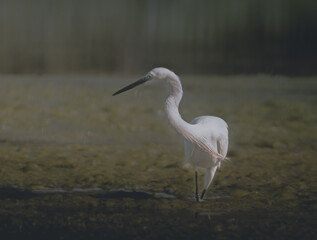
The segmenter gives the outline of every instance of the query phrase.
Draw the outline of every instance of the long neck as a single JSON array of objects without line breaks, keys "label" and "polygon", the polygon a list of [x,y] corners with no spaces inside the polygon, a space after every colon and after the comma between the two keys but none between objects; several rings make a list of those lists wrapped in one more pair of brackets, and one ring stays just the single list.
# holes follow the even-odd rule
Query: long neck
[{"label": "long neck", "polygon": [[176,74],[172,74],[170,75],[169,75],[167,80],[171,88],[170,93],[170,94],[166,100],[165,110],[169,121],[170,123],[179,134],[186,138],[190,135],[190,133],[192,130],[192,125],[183,120],[179,112],[179,111],[178,107],[183,95],[183,92],[181,83],[179,79]]},{"label": "long neck", "polygon": [[202,149],[208,153],[219,159],[225,159],[225,156],[220,155],[220,154],[213,150],[207,137],[206,139],[196,127],[195,129],[195,125],[190,124],[183,120],[179,112],[179,104],[182,98],[183,93],[181,83],[178,77],[174,73],[167,76],[167,80],[171,87],[170,94],[166,100],[166,112],[168,119],[170,123],[180,135],[181,135],[187,140],[195,144]]}]

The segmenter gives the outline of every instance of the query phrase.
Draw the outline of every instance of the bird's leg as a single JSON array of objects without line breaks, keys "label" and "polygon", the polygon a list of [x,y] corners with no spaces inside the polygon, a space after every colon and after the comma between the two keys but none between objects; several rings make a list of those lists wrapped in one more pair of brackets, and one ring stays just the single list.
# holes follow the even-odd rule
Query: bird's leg
[{"label": "bird's leg", "polygon": [[205,193],[209,186],[214,176],[217,169],[217,166],[214,166],[214,167],[206,169],[206,173],[204,182],[204,186],[201,196],[201,200],[202,200],[205,194]]},{"label": "bird's leg", "polygon": [[203,189],[200,199],[203,200],[204,195],[206,191],[206,189]]},{"label": "bird's leg", "polygon": [[198,185],[198,176],[197,169],[195,169],[195,192],[196,202],[199,202],[200,198],[199,200]]}]

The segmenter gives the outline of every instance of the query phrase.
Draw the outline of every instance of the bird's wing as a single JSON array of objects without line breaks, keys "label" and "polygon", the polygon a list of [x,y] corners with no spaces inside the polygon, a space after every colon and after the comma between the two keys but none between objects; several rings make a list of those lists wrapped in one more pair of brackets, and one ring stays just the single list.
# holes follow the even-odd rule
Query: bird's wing
[{"label": "bird's wing", "polygon": [[210,141],[207,137],[203,136],[204,137],[198,136],[194,134],[195,135],[188,136],[184,136],[187,140],[195,144],[200,148],[211,155],[220,160],[229,159],[223,155],[218,153],[214,150],[213,149],[210,143]]},{"label": "bird's wing", "polygon": [[228,160],[225,153],[218,150],[218,152],[214,151],[210,143],[210,140],[206,138],[204,138],[203,145],[201,148],[205,151],[209,153],[215,157],[219,160]]},{"label": "bird's wing", "polygon": [[[226,156],[227,151],[228,147],[228,141],[227,137],[223,137],[223,142],[222,140],[219,144],[219,149],[214,149],[212,145],[210,140],[211,140],[209,135],[204,135],[205,131],[205,129],[201,127],[200,126],[197,130],[198,131],[193,131],[191,135],[187,136],[184,136],[187,140],[195,144],[200,148],[211,155],[220,160],[230,160]],[[212,122],[214,126],[214,123],[218,124],[226,129],[226,133],[227,131],[227,124],[221,119],[217,117],[207,116],[202,116],[196,118],[191,121],[191,124],[198,126],[202,124],[203,125]]]}]

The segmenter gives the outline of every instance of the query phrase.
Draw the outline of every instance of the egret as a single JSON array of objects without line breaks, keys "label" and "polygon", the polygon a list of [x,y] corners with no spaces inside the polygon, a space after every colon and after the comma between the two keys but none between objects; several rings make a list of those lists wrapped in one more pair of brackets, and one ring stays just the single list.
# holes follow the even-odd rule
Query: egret
[{"label": "egret", "polygon": [[[195,172],[195,197],[197,202],[203,199],[204,195],[210,184],[214,176],[216,171],[220,166],[221,162],[226,159],[228,148],[228,125],[223,119],[212,116],[201,116],[194,119],[189,123],[183,120],[178,109],[183,93],[181,82],[178,76],[173,72],[165,68],[159,67],[152,70],[139,80],[119,90],[112,95],[114,96],[131,89],[151,80],[165,80],[170,86],[170,93],[166,100],[165,110],[168,120],[173,127],[184,139],[184,147],[185,157],[188,162],[193,165]],[[203,190],[199,197],[198,184],[198,168],[202,168],[206,169],[203,188]]]}]

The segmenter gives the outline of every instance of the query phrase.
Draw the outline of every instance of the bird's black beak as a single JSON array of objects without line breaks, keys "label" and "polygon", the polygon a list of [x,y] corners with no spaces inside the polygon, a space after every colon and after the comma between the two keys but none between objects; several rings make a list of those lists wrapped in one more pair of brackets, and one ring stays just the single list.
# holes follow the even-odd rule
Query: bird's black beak
[{"label": "bird's black beak", "polygon": [[148,75],[135,82],[121,89],[114,93],[113,94],[112,96],[114,96],[126,91],[136,87],[150,80],[152,76],[150,75]]}]

